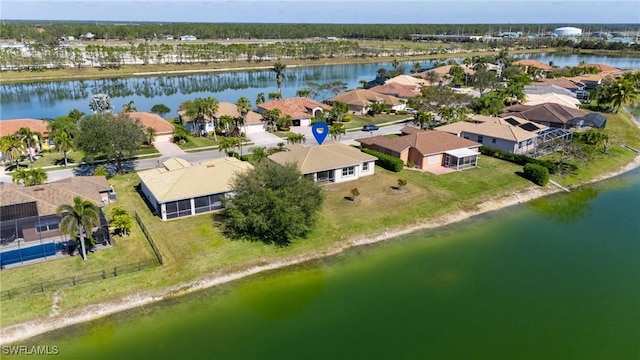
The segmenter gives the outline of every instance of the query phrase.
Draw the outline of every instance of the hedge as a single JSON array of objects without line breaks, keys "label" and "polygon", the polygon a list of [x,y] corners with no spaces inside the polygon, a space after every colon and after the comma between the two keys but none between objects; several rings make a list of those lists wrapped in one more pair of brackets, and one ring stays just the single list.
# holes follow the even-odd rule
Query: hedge
[{"label": "hedge", "polygon": [[545,186],[549,181],[550,176],[547,168],[543,166],[535,164],[529,163],[524,165],[524,176],[528,179],[532,181],[536,184],[541,186]]},{"label": "hedge", "polygon": [[523,155],[511,153],[506,151],[501,150],[484,146],[481,146],[480,149],[481,154],[493,157],[515,163],[519,165],[533,164],[541,166],[546,168],[550,174],[554,174],[558,171],[558,166],[555,162],[548,160],[540,160]]},{"label": "hedge", "polygon": [[395,172],[399,172],[403,169],[404,165],[403,161],[400,159],[380,152],[365,148],[363,148],[362,151],[370,155],[377,157],[376,165],[388,170]]}]

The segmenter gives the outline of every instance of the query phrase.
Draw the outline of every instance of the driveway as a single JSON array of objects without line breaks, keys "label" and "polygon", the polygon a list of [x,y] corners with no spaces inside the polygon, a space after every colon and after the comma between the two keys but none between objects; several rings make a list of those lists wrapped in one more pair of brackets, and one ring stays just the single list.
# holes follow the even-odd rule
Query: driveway
[{"label": "driveway", "polygon": [[155,148],[162,154],[162,157],[179,157],[184,156],[185,152],[172,142],[166,141],[155,141],[154,144]]},{"label": "driveway", "polygon": [[252,146],[258,146],[265,147],[274,146],[281,142],[286,142],[286,140],[265,131],[260,131],[262,132],[251,133],[246,136],[255,144]]}]

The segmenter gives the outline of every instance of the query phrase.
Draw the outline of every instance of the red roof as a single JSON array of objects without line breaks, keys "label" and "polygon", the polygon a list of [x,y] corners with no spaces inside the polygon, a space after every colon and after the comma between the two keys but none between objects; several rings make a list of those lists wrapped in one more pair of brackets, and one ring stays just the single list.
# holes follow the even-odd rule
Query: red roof
[{"label": "red roof", "polygon": [[522,59],[524,60],[519,60],[512,63],[513,65],[522,66],[534,67],[543,70],[552,70],[552,66],[548,65],[536,60],[530,59]]},{"label": "red roof", "polygon": [[429,130],[422,130],[411,127],[406,127],[400,130],[406,135],[395,138],[388,138],[384,136],[378,136],[361,139],[360,141],[362,145],[375,145],[379,147],[391,150],[399,153],[410,147],[414,148],[423,155],[438,154],[453,150],[464,148],[478,148],[480,144],[454,135],[446,132]]},{"label": "red roof", "polygon": [[314,116],[310,111],[316,108],[320,108],[327,111],[332,109],[332,107],[308,98],[299,97],[293,98],[271,101],[257,105],[260,109],[266,110],[279,109],[282,116],[291,116],[292,119],[308,119]]},{"label": "red roof", "polygon": [[617,68],[613,67],[603,64],[582,64],[578,66],[581,67],[594,67],[598,69],[599,71],[604,72],[617,72],[621,71]]},{"label": "red roof", "polygon": [[20,119],[0,120],[0,136],[10,135],[15,133],[21,128],[25,127],[29,128],[33,132],[41,133],[44,137],[48,137],[48,126],[49,122],[45,120],[34,119],[30,118],[24,118]]},{"label": "red roof", "polygon": [[530,85],[535,86],[540,86],[555,85],[567,89],[571,90],[575,90],[580,89],[581,86],[577,85],[574,81],[564,77],[560,77],[558,78],[548,78],[541,81],[535,81],[530,83]]},{"label": "red roof", "polygon": [[154,129],[157,135],[169,134],[173,134],[174,127],[171,123],[160,116],[156,114],[152,113],[144,112],[131,112],[127,114],[131,119],[140,119],[143,127],[146,128],[150,127]]},{"label": "red roof", "polygon": [[412,98],[419,94],[419,88],[416,86],[399,84],[395,83],[386,83],[383,85],[379,85],[371,88],[368,90],[382,94],[389,95],[401,98]]}]

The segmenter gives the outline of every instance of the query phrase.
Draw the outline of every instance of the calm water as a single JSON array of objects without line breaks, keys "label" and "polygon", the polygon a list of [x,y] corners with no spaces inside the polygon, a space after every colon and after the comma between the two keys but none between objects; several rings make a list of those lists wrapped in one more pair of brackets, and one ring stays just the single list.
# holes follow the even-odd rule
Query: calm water
[{"label": "calm water", "polygon": [[31,344],[58,345],[63,358],[120,359],[200,358],[205,359],[633,359],[640,357],[640,173],[636,173],[565,195],[554,196],[504,210],[444,229],[422,232],[397,240],[355,250],[332,259],[258,276],[232,284],[49,334],[33,340]]},{"label": "calm water", "polygon": [[[172,113],[168,115],[173,117],[180,103],[197,97],[214,96],[219,100],[235,103],[240,97],[244,96],[254,103],[258,93],[276,92],[275,74],[269,70],[210,74],[201,74],[174,76],[159,76],[119,79],[104,79],[7,85],[0,85],[0,119],[29,118],[53,118],[64,115],[74,108],[89,113],[89,100],[94,93],[105,93],[111,97],[116,111],[120,110],[122,105],[132,100],[140,111],[149,111],[153,105],[161,103],[171,107]],[[373,80],[378,69],[382,67],[392,69],[389,61],[379,63],[317,66],[313,67],[289,68],[285,70],[282,91],[284,97],[293,97],[298,89],[307,87],[307,82],[324,83],[336,81],[345,82],[349,88],[359,87],[361,80]],[[578,55],[526,54],[522,57],[532,57],[546,63],[553,61],[557,66],[576,65],[583,60],[590,63],[605,63],[615,67],[640,69],[640,58],[630,58]],[[321,100],[331,97],[333,93],[328,92],[319,95],[316,99]],[[429,68],[433,67],[433,61],[422,61],[422,68]],[[413,61],[405,64],[408,72],[413,66]]]}]

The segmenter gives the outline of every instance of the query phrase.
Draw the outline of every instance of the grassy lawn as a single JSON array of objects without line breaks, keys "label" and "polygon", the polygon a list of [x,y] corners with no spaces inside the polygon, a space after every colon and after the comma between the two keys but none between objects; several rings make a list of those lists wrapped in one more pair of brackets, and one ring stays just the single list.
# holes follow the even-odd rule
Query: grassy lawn
[{"label": "grassy lawn", "polygon": [[136,157],[137,156],[144,155],[156,154],[160,154],[158,150],[152,145],[147,145],[143,146],[135,152]]},{"label": "grassy lawn", "polygon": [[204,147],[216,146],[220,143],[211,138],[207,137],[189,137],[188,141],[183,144],[178,144],[181,149],[186,150],[194,149]]},{"label": "grassy lawn", "polygon": [[[44,152],[40,154],[41,156],[32,163],[30,163],[28,157],[24,159],[20,164],[25,165],[35,168],[41,168],[51,166],[64,166],[64,158],[63,154],[56,152],[48,153]],[[69,166],[78,164],[83,161],[85,154],[81,151],[69,151],[67,154],[67,161]]]},{"label": "grassy lawn", "polygon": [[374,116],[360,115],[351,115],[352,119],[350,122],[344,123],[345,129],[361,129],[364,125],[369,124],[373,124],[377,125],[389,122],[399,121],[404,119],[411,118],[411,115],[382,114]]},{"label": "grassy lawn", "polygon": [[286,139],[288,135],[292,133],[293,132],[287,131],[275,131],[271,133],[271,134],[275,135],[283,139]]}]

